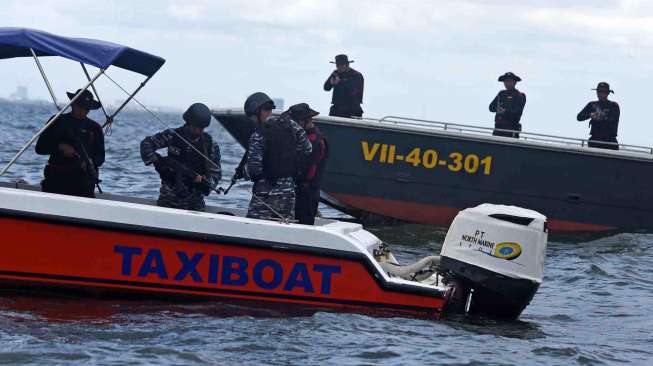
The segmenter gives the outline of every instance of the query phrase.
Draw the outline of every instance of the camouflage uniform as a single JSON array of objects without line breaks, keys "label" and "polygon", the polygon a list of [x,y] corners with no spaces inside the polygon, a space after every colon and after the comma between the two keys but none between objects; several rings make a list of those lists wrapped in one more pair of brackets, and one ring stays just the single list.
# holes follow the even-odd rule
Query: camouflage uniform
[{"label": "camouflage uniform", "polygon": [[[155,151],[164,148],[168,148],[168,157],[184,154],[200,161],[204,162],[205,169],[196,169],[197,173],[204,176],[212,189],[217,186],[222,176],[220,161],[221,157],[219,146],[208,134],[204,133],[202,137],[193,139],[183,126],[174,130],[168,129],[151,136],[146,137],[141,143],[140,150],[141,156],[146,165],[152,164],[158,157]],[[157,206],[199,211],[204,211],[205,207],[204,196],[202,192],[191,187],[176,187],[174,183],[162,179]],[[200,155],[185,143],[181,143],[175,132],[180,135],[210,159],[212,163],[208,162]],[[210,146],[205,153],[202,139],[210,140]]]},{"label": "camouflage uniform", "polygon": [[[261,131],[258,127],[250,137],[247,162],[247,172],[254,182],[252,191],[253,195],[249,205],[247,217],[263,219],[280,218],[265,205],[271,207],[285,218],[294,218],[295,184],[294,176],[274,179],[266,178],[264,174],[264,153],[266,149],[266,141]],[[295,155],[310,155],[312,151],[312,144],[308,141],[305,131],[295,122],[286,116],[269,118],[264,124],[277,124],[286,125],[294,134],[294,140],[296,144]],[[287,164],[297,164],[296,160]]]}]

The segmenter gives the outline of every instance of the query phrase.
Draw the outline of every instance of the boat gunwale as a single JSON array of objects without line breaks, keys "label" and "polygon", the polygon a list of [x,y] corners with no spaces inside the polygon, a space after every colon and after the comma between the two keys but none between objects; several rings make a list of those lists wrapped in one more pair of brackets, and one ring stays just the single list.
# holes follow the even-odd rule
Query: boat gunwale
[{"label": "boat gunwale", "polygon": [[[544,143],[531,140],[518,139],[506,137],[493,136],[445,130],[434,127],[395,123],[387,120],[367,118],[356,119],[328,116],[316,116],[313,121],[334,125],[379,130],[388,130],[404,132],[428,136],[441,136],[461,140],[537,149],[542,150],[572,153],[581,155],[596,156],[617,159],[632,160],[653,163],[653,153],[639,152],[628,150],[612,150],[569,145],[563,142],[554,142]],[[244,116],[243,108],[213,108],[211,113],[216,117]],[[574,139],[562,136],[544,135],[560,139],[570,139],[578,141],[588,141],[581,139]],[[469,125],[451,124],[456,126],[479,129],[483,127]],[[279,111],[275,110],[273,115],[280,115]],[[634,145],[623,145],[619,146],[636,146]],[[519,132],[525,134],[528,132]]]}]

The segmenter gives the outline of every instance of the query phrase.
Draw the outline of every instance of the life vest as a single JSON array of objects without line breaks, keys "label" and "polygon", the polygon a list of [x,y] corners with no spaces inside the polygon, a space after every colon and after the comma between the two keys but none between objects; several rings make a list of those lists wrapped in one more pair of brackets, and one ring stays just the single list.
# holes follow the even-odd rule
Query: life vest
[{"label": "life vest", "polygon": [[307,132],[307,137],[312,146],[312,152],[310,156],[302,159],[300,180],[312,182],[318,184],[320,183],[328,154],[328,146],[327,139],[322,134],[319,129],[316,127]]},{"label": "life vest", "polygon": [[[173,159],[183,165],[197,173],[197,174],[206,176],[209,170],[208,167],[209,162],[195,150],[196,149],[201,152],[204,156],[209,157],[209,152],[212,145],[212,139],[210,135],[203,132],[199,139],[193,141],[191,136],[186,131],[183,126],[179,128],[175,129],[176,134],[173,135],[173,139],[168,147],[168,157]],[[194,149],[182,140],[178,135],[180,135],[194,147]]]},{"label": "life vest", "polygon": [[296,135],[288,120],[282,119],[275,119],[264,123],[259,129],[265,141],[265,148],[263,158],[263,173],[265,178],[275,179],[279,178],[294,177],[297,175],[297,146]]}]

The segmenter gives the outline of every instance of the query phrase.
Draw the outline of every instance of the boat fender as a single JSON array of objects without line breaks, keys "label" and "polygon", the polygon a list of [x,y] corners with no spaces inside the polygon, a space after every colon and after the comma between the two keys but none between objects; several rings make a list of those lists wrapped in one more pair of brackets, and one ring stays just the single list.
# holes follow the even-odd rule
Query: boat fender
[{"label": "boat fender", "polygon": [[380,263],[381,267],[385,271],[390,275],[399,277],[404,278],[409,278],[411,274],[418,272],[423,269],[433,266],[438,266],[440,262],[440,256],[428,256],[412,264],[403,266],[393,264],[388,262]]}]

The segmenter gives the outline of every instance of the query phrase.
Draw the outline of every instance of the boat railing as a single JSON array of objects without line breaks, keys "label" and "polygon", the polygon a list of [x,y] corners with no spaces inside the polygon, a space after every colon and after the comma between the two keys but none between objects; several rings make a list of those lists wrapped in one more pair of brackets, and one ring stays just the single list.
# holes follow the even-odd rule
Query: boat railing
[{"label": "boat railing", "polygon": [[[496,131],[511,133],[516,132],[512,130],[498,129],[490,127],[429,120],[389,115],[379,119],[364,118],[363,121],[371,121],[406,126],[420,127],[471,134],[484,135],[484,136],[491,135]],[[588,147],[588,140],[579,138],[575,138],[552,135],[530,132],[519,131],[519,140],[528,141],[535,141],[541,143],[572,146]],[[653,155],[653,147],[649,147],[625,144],[620,144],[612,142],[602,142],[602,144],[618,146],[620,151],[625,151],[650,154],[648,155]]]}]

